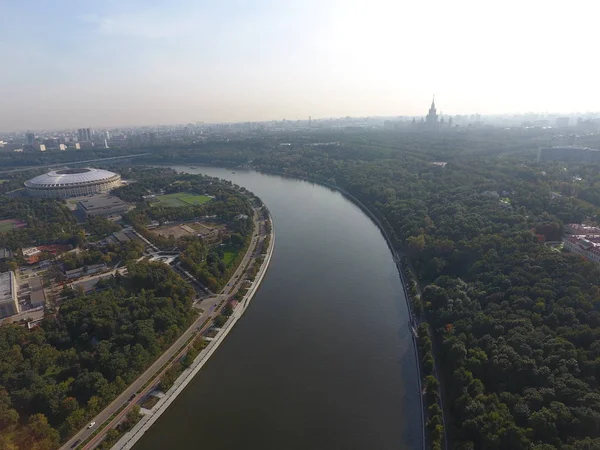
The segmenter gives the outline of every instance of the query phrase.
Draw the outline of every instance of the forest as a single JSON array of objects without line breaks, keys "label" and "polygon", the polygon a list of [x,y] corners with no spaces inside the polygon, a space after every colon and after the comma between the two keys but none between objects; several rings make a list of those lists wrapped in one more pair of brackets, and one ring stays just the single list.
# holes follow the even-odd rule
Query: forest
[{"label": "forest", "polygon": [[[153,220],[163,223],[167,221],[184,220],[205,216],[218,216],[220,220],[231,221],[240,214],[251,215],[251,207],[247,200],[254,197],[242,189],[226,181],[204,176],[177,173],[173,170],[165,168],[152,168],[134,167],[122,172],[122,176],[133,178],[137,182],[117,188],[113,193],[124,201],[137,204],[137,208],[125,218],[131,223],[146,224]],[[143,196],[158,194],[170,194],[182,192],[212,196],[212,200],[204,204],[174,207],[167,207],[142,200]]]},{"label": "forest", "polygon": [[[128,171],[128,176],[134,176],[137,182],[118,189],[114,194],[125,200],[137,203],[138,207],[126,215],[125,220],[132,224],[141,234],[160,248],[166,249],[177,248],[182,252],[179,259],[183,266],[211,290],[216,292],[225,285],[242,258],[253,231],[252,210],[251,202],[256,198],[243,189],[238,189],[229,182],[196,175],[178,174],[171,169],[161,168],[147,169],[133,168]],[[160,236],[151,232],[145,226],[153,220],[161,224],[170,221],[187,220],[206,216],[214,216],[219,223],[226,224],[226,231],[217,245],[210,245],[195,237],[176,238]],[[167,207],[141,201],[143,196],[159,193],[169,194],[179,192],[187,192],[212,196],[212,200],[201,205]],[[231,261],[224,260],[226,251],[234,255]]]},{"label": "forest", "polygon": [[[203,143],[157,150],[143,161],[150,163],[206,163],[232,167],[244,167],[308,179],[342,188],[363,202],[387,228],[395,247],[405,255],[422,293],[414,305],[431,328],[432,342],[424,338],[427,328],[419,327],[420,348],[425,351],[421,367],[432,369],[431,353],[440,367],[439,389],[444,399],[448,444],[451,449],[582,450],[600,449],[600,286],[600,269],[583,258],[547,247],[544,242],[560,240],[568,223],[600,223],[599,165],[536,161],[536,150],[552,141],[551,131],[530,129],[498,130],[444,132],[435,134],[387,132],[331,132],[305,136],[286,135]],[[432,423],[429,446],[441,449],[441,424]],[[314,147],[312,142],[335,141],[333,145]],[[437,389],[437,381],[426,379],[424,384]],[[430,418],[439,416],[434,407]]]},{"label": "forest", "polygon": [[70,211],[61,203],[54,200],[28,198],[24,197],[12,198],[0,194],[0,220],[7,219],[16,219],[25,222],[26,227],[18,228],[6,233],[0,233],[0,247],[5,247],[14,250],[23,247],[47,243],[61,242],[76,245],[83,241],[78,232],[80,228]]},{"label": "forest", "polygon": [[[62,201],[3,196],[5,200],[0,207],[0,218],[20,219],[27,224],[26,228],[11,230],[0,235],[0,244],[14,250],[27,244],[60,242],[82,247],[79,252],[70,252],[61,256],[60,263],[67,270],[102,262],[113,265],[119,262],[127,264],[127,274],[101,280],[96,291],[85,295],[82,290],[63,288],[59,309],[49,306],[41,326],[29,330],[21,325],[4,325],[0,327],[0,449],[56,449],[62,441],[87,423],[142,372],[190,325],[196,314],[192,308],[193,289],[168,266],[161,263],[134,262],[143,253],[143,245],[133,241],[123,244],[87,242],[86,230],[98,239],[122,228],[118,225],[99,216],[79,225]],[[138,206],[124,218],[142,232],[147,233],[146,225],[151,221],[181,220],[190,217],[213,216],[227,225],[227,232],[222,241],[224,246],[209,246],[196,236],[180,239],[166,239],[166,245],[180,248],[183,264],[215,290],[223,285],[240,258],[252,232],[251,213],[254,196],[228,183],[196,175],[179,175],[168,169],[131,168],[123,170],[127,177],[136,181],[119,189],[114,193]],[[158,192],[191,192],[213,196],[212,200],[202,205],[179,208],[156,207],[143,201],[142,195]],[[232,252],[239,257],[224,263],[225,251]],[[54,270],[58,279],[65,279],[60,270]],[[17,263],[11,259],[5,266]]]},{"label": "forest", "polygon": [[128,265],[128,275],[115,278],[110,289],[88,295],[74,293],[62,301],[60,309],[55,312],[49,311],[41,326],[32,330],[16,325],[3,325],[0,330],[0,449],[55,449],[62,440],[83,426],[130,383],[169,345],[186,329],[194,318],[192,307],[193,289],[168,267],[160,263],[139,263]]},{"label": "forest", "polygon": [[[343,188],[367,205],[388,229],[397,248],[407,255],[422,291],[420,308],[433,331],[433,350],[441,368],[441,389],[446,400],[449,447],[455,449],[577,450],[600,449],[600,313],[599,267],[574,255],[556,251],[544,245],[545,241],[561,240],[566,223],[598,223],[598,200],[594,197],[598,184],[598,166],[570,167],[563,163],[537,163],[535,151],[545,140],[543,132],[521,131],[426,134],[360,133],[338,137],[339,144],[315,148],[302,141],[288,146],[242,142],[214,143],[153,156],[162,162],[190,161],[235,166],[251,166],[259,170],[310,179]],[[440,424],[433,423],[430,447],[441,448]]]}]

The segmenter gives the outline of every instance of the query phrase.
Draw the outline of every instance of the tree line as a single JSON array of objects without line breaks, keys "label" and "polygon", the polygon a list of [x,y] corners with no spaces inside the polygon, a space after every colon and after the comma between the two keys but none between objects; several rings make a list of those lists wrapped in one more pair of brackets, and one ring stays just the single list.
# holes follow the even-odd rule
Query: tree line
[{"label": "tree line", "polygon": [[42,325],[32,330],[16,325],[3,325],[0,329],[0,448],[27,448],[56,449],[60,442],[82,427],[141,373],[169,345],[187,328],[195,316],[192,307],[193,289],[166,265],[159,263],[129,264],[127,276],[118,276],[110,282],[110,289],[88,295],[74,293],[62,301],[60,309],[56,312],[48,311]]},{"label": "tree line", "polygon": [[[600,354],[598,345],[600,298],[598,267],[576,256],[554,251],[541,242],[560,239],[566,223],[596,219],[598,212],[593,202],[564,195],[554,196],[559,171],[534,160],[540,134],[498,132],[450,135],[367,133],[340,136],[340,145],[316,148],[299,142],[283,148],[275,143],[215,143],[154,155],[158,161],[181,160],[237,165],[250,164],[257,169],[316,180],[340,186],[366,204],[388,229],[396,246],[407,254],[423,289],[420,307],[425,313],[440,352],[434,355],[423,335],[422,340],[426,368],[431,365],[431,357],[439,358],[450,417],[447,422],[451,447],[460,450],[478,449],[577,450],[600,448]],[[436,436],[440,413],[429,400],[429,427]],[[429,396],[438,392],[434,381],[427,379]],[[434,161],[448,162],[445,166],[433,165]]]}]

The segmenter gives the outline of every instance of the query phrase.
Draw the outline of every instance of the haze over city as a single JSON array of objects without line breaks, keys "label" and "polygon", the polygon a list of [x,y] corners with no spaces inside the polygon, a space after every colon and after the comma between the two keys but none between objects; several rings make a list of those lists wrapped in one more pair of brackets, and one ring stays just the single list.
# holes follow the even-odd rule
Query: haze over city
[{"label": "haze over city", "polygon": [[0,450],[173,450],[202,448],[281,450],[600,450],[600,95],[597,88],[597,3],[592,1],[290,0],[5,0],[0,11]]},{"label": "haze over city", "polygon": [[593,1],[560,2],[536,1],[479,2],[462,0],[454,2],[401,2],[389,0],[306,0],[301,2],[255,1],[120,1],[84,2],[70,0],[57,2],[5,2],[0,20],[0,49],[4,68],[0,73],[0,130],[16,130],[67,127],[186,123],[190,121],[223,122],[350,116],[423,115],[435,92],[440,111],[449,114],[489,114],[534,111],[573,112],[596,111],[600,96],[596,88],[595,23],[598,7]]}]

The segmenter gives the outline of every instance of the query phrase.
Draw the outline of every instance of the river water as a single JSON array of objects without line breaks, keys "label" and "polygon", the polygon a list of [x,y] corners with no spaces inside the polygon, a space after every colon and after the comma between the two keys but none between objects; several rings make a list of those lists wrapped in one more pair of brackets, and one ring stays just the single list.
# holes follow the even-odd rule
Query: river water
[{"label": "river water", "polygon": [[276,450],[421,449],[422,435],[415,357],[407,324],[408,314],[402,287],[392,256],[379,230],[361,210],[339,193],[312,183],[249,171],[205,167],[173,166],[178,171],[201,173],[229,180],[252,191],[264,201],[272,213],[276,235],[274,255],[262,285],[245,314],[212,357],[187,388],[136,445],[134,450],[195,449],[228,450],[263,449]]}]

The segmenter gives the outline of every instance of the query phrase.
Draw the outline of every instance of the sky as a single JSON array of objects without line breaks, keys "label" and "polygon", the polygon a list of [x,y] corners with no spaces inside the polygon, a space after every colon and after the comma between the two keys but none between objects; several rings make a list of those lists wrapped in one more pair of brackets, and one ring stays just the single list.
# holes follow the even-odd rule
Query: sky
[{"label": "sky", "polygon": [[600,6],[596,0],[500,0],[252,0],[0,0],[0,130],[124,126],[208,122],[229,122],[355,116],[425,115],[435,93],[438,112],[448,114],[599,111],[597,21]]}]

